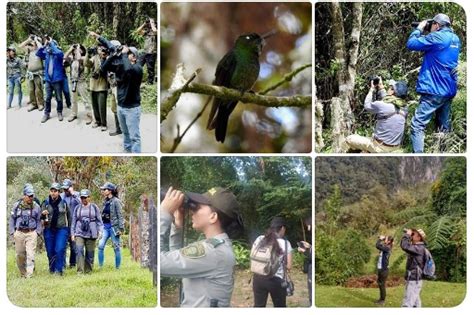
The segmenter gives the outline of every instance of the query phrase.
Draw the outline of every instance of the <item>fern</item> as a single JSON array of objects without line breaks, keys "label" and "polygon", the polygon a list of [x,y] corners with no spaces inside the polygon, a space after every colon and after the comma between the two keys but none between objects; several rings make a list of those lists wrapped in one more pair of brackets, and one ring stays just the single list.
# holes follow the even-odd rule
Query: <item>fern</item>
[{"label": "fern", "polygon": [[442,216],[437,220],[429,227],[427,235],[430,243],[430,250],[442,249],[448,246],[450,241],[451,237],[455,231],[456,225],[451,217],[447,216]]}]

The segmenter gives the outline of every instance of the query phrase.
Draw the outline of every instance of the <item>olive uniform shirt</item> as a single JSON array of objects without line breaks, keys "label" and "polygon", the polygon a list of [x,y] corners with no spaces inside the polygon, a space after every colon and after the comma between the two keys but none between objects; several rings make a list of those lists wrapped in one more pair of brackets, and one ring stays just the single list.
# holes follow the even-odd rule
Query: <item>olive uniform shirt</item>
[{"label": "olive uniform shirt", "polygon": [[173,223],[172,225],[173,217],[167,212],[162,210],[160,214],[160,272],[161,276],[170,276],[182,278],[183,288],[183,295],[181,301],[181,307],[210,307],[212,303],[216,307],[229,307],[234,284],[233,271],[235,263],[235,257],[233,253],[232,244],[226,233],[219,234],[212,238],[193,243],[181,249],[181,229],[177,229]]}]

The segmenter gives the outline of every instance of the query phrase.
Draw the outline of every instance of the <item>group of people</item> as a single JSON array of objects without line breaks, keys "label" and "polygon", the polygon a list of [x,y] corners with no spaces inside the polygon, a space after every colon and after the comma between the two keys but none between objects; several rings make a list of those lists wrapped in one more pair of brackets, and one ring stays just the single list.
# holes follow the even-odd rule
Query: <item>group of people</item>
[{"label": "group of people", "polygon": [[[236,196],[230,190],[218,187],[212,188],[203,194],[188,192],[184,193],[170,187],[161,203],[160,220],[160,276],[170,276],[182,278],[182,291],[180,295],[180,307],[231,307],[231,298],[234,286],[234,268],[236,261],[232,245],[231,236],[239,233],[243,227],[239,206]],[[265,307],[269,294],[275,307],[286,307],[288,275],[292,267],[292,246],[284,237],[288,226],[282,217],[274,217],[267,232],[256,239],[252,248],[270,246],[276,261],[273,272],[265,276],[254,273],[253,280],[254,307]],[[187,210],[190,214],[193,229],[204,234],[205,239],[183,247],[182,233]],[[300,251],[307,253],[308,261],[311,262],[311,247],[309,243],[302,242]],[[309,294],[311,302],[311,280],[308,280]],[[311,270],[311,263],[306,266]],[[308,279],[312,278],[310,270]]]},{"label": "group of people", "polygon": [[[64,53],[56,41],[47,35],[40,37],[31,35],[18,46],[26,52],[25,60],[17,56],[15,47],[7,47],[7,73],[9,88],[8,109],[12,108],[15,86],[18,91],[18,105],[22,107],[22,95],[21,83],[27,78],[29,93],[29,112],[36,109],[44,112],[40,123],[46,123],[51,117],[51,102],[54,94],[58,120],[63,122],[63,102],[71,111],[68,122],[78,119],[78,103],[80,97],[85,109],[85,123],[104,132],[108,130],[107,121],[107,97],[111,96],[111,107],[115,120],[115,131],[109,133],[111,137],[123,134],[123,148],[126,153],[141,153],[140,121],[141,113],[141,101],[140,90],[143,74],[143,66],[147,66],[148,84],[154,84],[157,52],[157,28],[154,20],[150,18],[137,29],[137,33],[145,37],[143,53],[139,54],[137,48],[123,45],[117,40],[109,40],[92,31],[88,35],[97,40],[97,46],[86,49],[82,44],[74,44]],[[66,71],[66,67],[70,67],[69,78]],[[88,68],[90,75],[85,75]],[[42,96],[45,90],[46,96]]]},{"label": "group of people", "polygon": [[[421,229],[406,229],[400,243],[401,249],[407,254],[407,258],[405,276],[406,283],[404,295],[402,303],[402,307],[422,307],[420,295],[423,282],[423,269],[428,259],[425,240],[426,240],[426,233]],[[380,293],[380,297],[375,303],[379,305],[384,305],[386,298],[386,282],[389,272],[389,262],[394,240],[393,236],[385,236],[381,235],[376,243],[376,247],[379,251],[379,257],[377,261],[377,282]]]},{"label": "group of people", "polygon": [[[461,44],[458,37],[451,28],[451,20],[447,15],[440,13],[430,20],[422,21],[410,35],[407,42],[407,49],[424,53],[424,59],[419,73],[416,90],[420,97],[419,103],[411,122],[411,142],[414,153],[424,153],[424,145],[425,129],[434,114],[436,129],[440,136],[450,132],[450,109],[452,101],[457,92],[457,68]],[[407,81],[389,80],[387,91],[380,77],[370,82],[371,86],[364,102],[364,109],[375,115],[377,120],[373,137],[365,137],[355,134],[348,136],[345,142],[350,149],[373,153],[389,153],[399,150],[402,143],[408,111],[407,101],[408,89]],[[429,33],[424,29],[430,25]]]},{"label": "group of people", "polygon": [[9,232],[15,244],[16,262],[22,277],[28,278],[32,277],[35,269],[35,255],[38,236],[43,236],[49,264],[49,273],[62,276],[66,267],[66,254],[68,242],[70,247],[69,262],[69,268],[77,267],[77,273],[89,273],[93,270],[96,243],[99,239],[98,250],[99,268],[104,265],[104,249],[108,240],[112,241],[115,254],[115,268],[119,269],[121,264],[121,244],[120,237],[124,232],[124,221],[121,202],[118,198],[117,186],[109,182],[100,187],[104,200],[101,208],[91,201],[91,192],[87,189],[83,189],[78,193],[74,191],[73,183],[70,179],[66,179],[60,184],[55,182],[50,185],[49,196],[42,202],[36,197],[34,187],[28,183],[23,187],[23,197],[13,204],[9,224]]}]

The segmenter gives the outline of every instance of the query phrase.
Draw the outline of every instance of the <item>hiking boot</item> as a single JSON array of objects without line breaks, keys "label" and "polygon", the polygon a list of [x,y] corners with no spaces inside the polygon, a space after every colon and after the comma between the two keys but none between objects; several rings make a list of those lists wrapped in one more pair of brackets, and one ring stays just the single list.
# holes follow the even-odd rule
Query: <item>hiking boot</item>
[{"label": "hiking boot", "polygon": [[59,113],[57,114],[58,118],[59,121],[63,121],[63,117],[62,113]]},{"label": "hiking boot", "polygon": [[34,105],[32,105],[28,107],[27,112],[30,112],[34,110],[38,109],[38,107]]},{"label": "hiking boot", "polygon": [[77,120],[77,116],[73,115],[68,118],[68,122],[71,122],[75,120],[76,118]]},{"label": "hiking boot", "polygon": [[90,125],[92,122],[93,121],[92,116],[89,112],[86,116],[86,125]]},{"label": "hiking boot", "polygon": [[99,125],[97,122],[95,122],[92,124],[92,128],[96,128],[100,126]]},{"label": "hiking boot", "polygon": [[44,123],[49,120],[50,116],[49,118],[49,115],[44,115],[41,120],[41,123]]},{"label": "hiking boot", "polygon": [[107,127],[106,126],[102,126],[101,129],[102,132],[107,131]]}]

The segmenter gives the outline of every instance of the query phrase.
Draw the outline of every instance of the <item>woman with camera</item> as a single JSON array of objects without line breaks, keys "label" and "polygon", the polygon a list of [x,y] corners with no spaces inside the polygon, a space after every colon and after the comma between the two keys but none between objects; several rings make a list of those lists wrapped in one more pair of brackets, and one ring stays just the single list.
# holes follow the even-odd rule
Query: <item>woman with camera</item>
[{"label": "woman with camera", "polygon": [[283,218],[279,217],[275,217],[271,222],[270,226],[265,235],[260,235],[253,244],[252,249],[252,253],[266,247],[271,247],[271,252],[276,251],[276,259],[278,259],[278,268],[273,275],[261,275],[254,272],[253,281],[254,307],[266,307],[268,296],[270,294],[274,307],[286,307],[286,300],[288,283],[287,278],[292,266],[292,248],[290,242],[284,238],[287,227]]},{"label": "woman with camera", "polygon": [[103,229],[103,225],[100,212],[98,206],[95,204],[90,202],[90,191],[87,189],[83,189],[80,193],[81,204],[76,207],[73,212],[73,217],[71,225],[71,240],[76,242],[77,258],[77,273],[90,273],[93,268],[94,257],[95,253],[96,241]]},{"label": "woman with camera", "polygon": [[386,296],[386,290],[385,285],[388,277],[389,271],[389,260],[394,240],[392,236],[385,236],[381,235],[376,243],[376,248],[380,251],[377,263],[377,282],[379,289],[380,293],[380,297],[375,303],[380,305],[384,305]]}]

